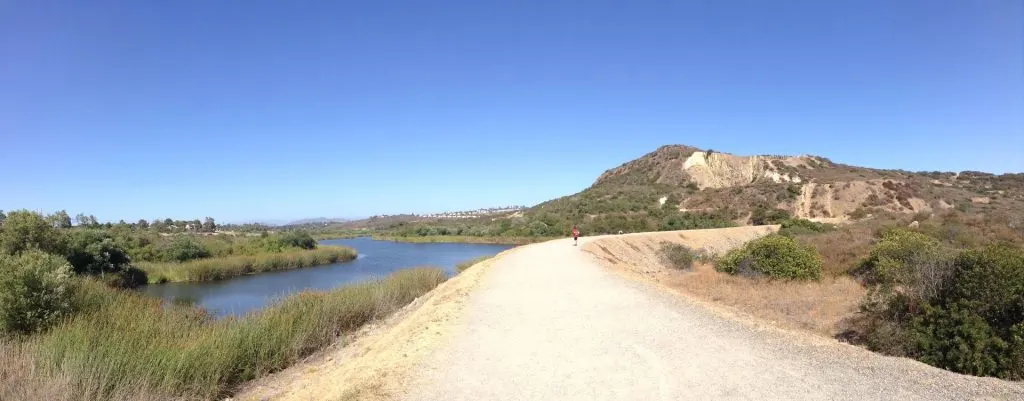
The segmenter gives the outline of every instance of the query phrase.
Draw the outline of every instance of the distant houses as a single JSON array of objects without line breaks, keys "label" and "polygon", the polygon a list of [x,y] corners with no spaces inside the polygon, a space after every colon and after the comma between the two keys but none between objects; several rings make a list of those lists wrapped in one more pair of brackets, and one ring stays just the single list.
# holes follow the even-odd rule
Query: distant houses
[{"label": "distant houses", "polygon": [[525,206],[506,206],[502,207],[483,208],[467,211],[443,212],[439,213],[421,214],[415,215],[416,217],[429,218],[452,219],[465,219],[476,218],[489,215],[499,214],[513,212],[525,209]]}]

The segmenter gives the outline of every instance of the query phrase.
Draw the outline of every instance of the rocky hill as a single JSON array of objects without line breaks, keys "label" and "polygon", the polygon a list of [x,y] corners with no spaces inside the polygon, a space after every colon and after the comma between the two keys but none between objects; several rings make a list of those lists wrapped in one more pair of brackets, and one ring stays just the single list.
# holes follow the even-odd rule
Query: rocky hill
[{"label": "rocky hill", "polygon": [[567,198],[583,200],[595,192],[605,194],[597,199],[607,201],[631,195],[637,200],[656,201],[643,194],[657,194],[658,205],[676,208],[681,211],[729,211],[736,220],[748,222],[756,209],[781,209],[801,218],[833,222],[858,219],[879,211],[902,213],[930,212],[951,209],[1003,210],[1017,214],[1024,209],[1024,174],[995,175],[977,172],[948,173],[883,170],[838,164],[819,156],[785,156],[771,155],[741,156],[678,145],[662,147],[642,157],[607,171],[587,190]]},{"label": "rocky hill", "polygon": [[368,228],[386,231],[399,236],[455,235],[527,237],[564,236],[575,223],[587,234],[705,228],[752,224],[763,224],[792,216],[822,222],[836,223],[862,220],[877,215],[893,216],[942,215],[957,213],[1001,222],[1014,232],[1024,227],[1024,174],[996,175],[978,172],[942,173],[875,169],[839,164],[821,156],[736,155],[681,145],[662,147],[641,157],[604,172],[591,186],[578,193],[548,201],[524,210],[464,219],[445,219],[410,216],[403,218],[374,219],[345,223],[350,227]]}]

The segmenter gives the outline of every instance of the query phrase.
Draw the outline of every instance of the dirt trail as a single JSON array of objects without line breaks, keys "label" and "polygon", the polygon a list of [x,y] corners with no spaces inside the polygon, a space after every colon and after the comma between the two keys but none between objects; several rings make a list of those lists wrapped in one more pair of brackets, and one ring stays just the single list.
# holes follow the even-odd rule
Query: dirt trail
[{"label": "dirt trail", "polygon": [[[847,400],[1024,399],[1024,384],[954,374],[908,359],[887,357],[817,336],[777,329],[757,323],[727,318],[704,307],[599,266],[595,258],[567,241],[560,240],[528,246],[496,263],[469,300],[465,326],[421,365],[405,400],[647,400],[708,399],[775,400]],[[727,229],[733,235],[750,237],[763,234],[764,227]],[[685,232],[696,242],[701,235],[720,239],[723,231]]]},{"label": "dirt trail", "polygon": [[[602,237],[583,238],[578,248],[567,239],[516,248],[487,263],[467,270],[391,321],[350,346],[330,352],[254,387],[242,399],[540,400],[618,400],[723,399],[764,400],[818,399],[841,400],[1024,399],[1024,384],[953,374],[912,360],[887,357],[818,336],[779,329],[760,322],[732,317],[599,265],[599,259],[582,249]],[[682,234],[696,246],[729,248],[773,229],[763,227],[636,235],[661,236]]]}]

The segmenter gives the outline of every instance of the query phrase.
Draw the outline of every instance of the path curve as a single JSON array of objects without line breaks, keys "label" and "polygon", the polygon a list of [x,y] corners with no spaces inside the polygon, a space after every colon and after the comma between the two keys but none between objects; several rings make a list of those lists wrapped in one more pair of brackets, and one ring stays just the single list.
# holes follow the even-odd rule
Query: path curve
[{"label": "path curve", "polygon": [[594,257],[573,246],[569,239],[522,247],[494,262],[466,302],[463,325],[417,367],[403,397],[408,400],[677,400],[681,399],[792,400],[899,400],[969,399],[1024,400],[1024,384],[989,378],[978,378],[948,372],[908,359],[888,357],[812,335],[787,331],[726,317],[711,310],[600,266]]}]

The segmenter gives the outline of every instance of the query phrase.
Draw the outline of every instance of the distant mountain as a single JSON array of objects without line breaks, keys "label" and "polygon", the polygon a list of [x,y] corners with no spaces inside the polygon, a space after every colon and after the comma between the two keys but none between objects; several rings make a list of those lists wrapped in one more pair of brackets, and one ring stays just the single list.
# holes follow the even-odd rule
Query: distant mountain
[{"label": "distant mountain", "polygon": [[339,223],[346,222],[352,220],[347,218],[335,218],[319,217],[317,218],[313,218],[301,219],[288,222],[279,225],[287,226],[298,225],[318,224]]}]

